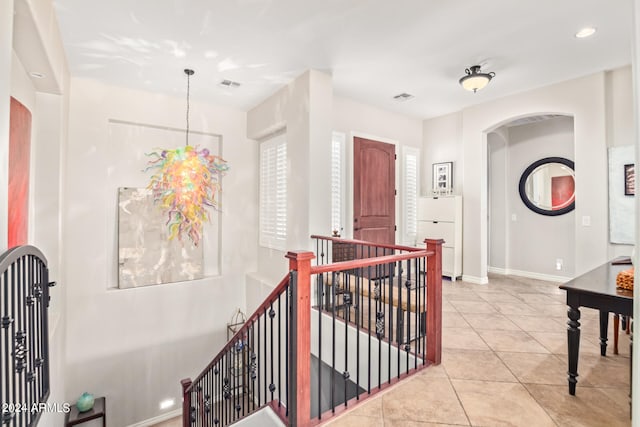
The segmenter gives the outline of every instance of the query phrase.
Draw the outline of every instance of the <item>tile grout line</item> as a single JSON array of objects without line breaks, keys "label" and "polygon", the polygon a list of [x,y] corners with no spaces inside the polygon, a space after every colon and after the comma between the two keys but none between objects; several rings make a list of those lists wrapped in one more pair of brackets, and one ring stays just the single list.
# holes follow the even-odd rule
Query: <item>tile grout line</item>
[{"label": "tile grout line", "polygon": [[[470,324],[471,329],[478,335],[493,354],[511,374],[517,382],[545,413],[554,424],[554,425],[559,426],[558,422],[554,418],[547,410],[546,407],[533,396],[531,392],[520,379],[497,353],[482,336],[479,331]],[[497,312],[510,321],[523,332],[548,351],[548,349],[521,327],[510,319],[503,313],[501,313],[493,303],[487,301],[487,303],[497,310]],[[490,382],[498,382],[496,381],[487,381]],[[550,350],[549,354],[553,354]],[[524,353],[530,353],[529,351]],[[462,314],[464,318],[464,314]]]}]

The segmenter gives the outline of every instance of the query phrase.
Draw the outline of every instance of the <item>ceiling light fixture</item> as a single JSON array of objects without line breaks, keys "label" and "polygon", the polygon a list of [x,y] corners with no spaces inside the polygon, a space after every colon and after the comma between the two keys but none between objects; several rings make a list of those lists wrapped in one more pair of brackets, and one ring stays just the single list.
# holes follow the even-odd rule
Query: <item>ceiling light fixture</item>
[{"label": "ceiling light fixture", "polygon": [[594,27],[586,27],[581,29],[575,34],[576,39],[577,38],[586,38],[591,36],[596,33],[597,29]]},{"label": "ceiling light fixture", "polygon": [[495,72],[485,73],[481,73],[481,65],[475,65],[465,69],[466,75],[460,78],[459,82],[462,87],[467,90],[475,92],[484,88],[495,75]]},{"label": "ceiling light fixture", "polygon": [[39,72],[33,71],[28,74],[33,78],[42,79],[46,77],[45,74]]},{"label": "ceiling light fixture", "polygon": [[189,144],[190,77],[195,73],[190,68],[183,71],[187,76],[186,137],[186,142],[184,147],[160,150],[147,155],[153,158],[148,163],[147,169],[157,169],[147,188],[152,190],[154,201],[162,210],[168,218],[167,224],[170,240],[176,237],[181,240],[184,233],[197,247],[202,235],[203,221],[210,222],[210,215],[206,208],[211,207],[217,210],[219,205],[218,196],[221,189],[221,178],[229,168],[225,160],[218,156],[211,154],[207,148],[200,149]]}]

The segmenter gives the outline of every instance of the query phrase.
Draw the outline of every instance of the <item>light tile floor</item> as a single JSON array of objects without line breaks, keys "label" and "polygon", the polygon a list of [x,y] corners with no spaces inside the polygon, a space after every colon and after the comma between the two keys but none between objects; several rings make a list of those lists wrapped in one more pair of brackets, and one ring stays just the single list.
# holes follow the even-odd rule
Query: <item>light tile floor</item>
[{"label": "light tile floor", "polygon": [[[609,345],[606,357],[601,357],[599,351],[599,323],[597,310],[581,309],[581,333],[578,386],[575,397],[568,394],[565,292],[558,289],[558,284],[510,276],[491,276],[488,285],[443,281],[443,347],[442,364],[425,370],[360,404],[352,410],[326,423],[332,427],[421,427],[454,425],[465,426],[571,426],[613,427],[630,425],[629,390],[629,336],[620,333],[619,355],[613,355],[613,322],[610,318]],[[163,427],[181,426],[178,418],[159,425]]]},{"label": "light tile floor", "polygon": [[352,426],[419,427],[450,425],[477,426],[629,426],[629,337],[622,332],[620,336],[619,355],[613,355],[613,322],[610,318],[609,345],[606,357],[600,357],[598,311],[581,308],[581,333],[578,386],[575,397],[568,394],[565,292],[558,288],[558,284],[511,276],[491,276],[489,285],[443,281],[443,349],[442,364],[425,370],[362,403],[352,410],[328,422],[331,427]]}]

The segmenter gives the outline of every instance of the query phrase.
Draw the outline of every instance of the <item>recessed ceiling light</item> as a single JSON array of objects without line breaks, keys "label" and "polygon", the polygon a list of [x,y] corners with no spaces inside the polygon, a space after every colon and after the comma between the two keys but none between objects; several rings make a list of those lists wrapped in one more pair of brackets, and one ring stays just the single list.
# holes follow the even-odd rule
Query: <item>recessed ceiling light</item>
[{"label": "recessed ceiling light", "polygon": [[576,38],[585,38],[593,35],[598,30],[594,27],[587,27],[580,29],[575,35]]},{"label": "recessed ceiling light", "polygon": [[45,74],[38,72],[30,72],[29,75],[34,78],[41,79],[46,77]]},{"label": "recessed ceiling light", "polygon": [[406,93],[402,93],[393,97],[394,100],[401,102],[409,100],[414,98],[414,96],[410,94]]}]

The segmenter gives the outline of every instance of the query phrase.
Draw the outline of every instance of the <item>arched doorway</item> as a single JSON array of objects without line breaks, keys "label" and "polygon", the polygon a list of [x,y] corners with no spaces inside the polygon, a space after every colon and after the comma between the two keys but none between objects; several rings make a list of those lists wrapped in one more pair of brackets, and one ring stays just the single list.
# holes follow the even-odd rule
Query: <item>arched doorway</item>
[{"label": "arched doorway", "polygon": [[557,216],[545,216],[531,210],[522,202],[517,186],[523,172],[531,163],[546,157],[561,157],[574,160],[574,118],[568,115],[544,113],[511,119],[503,122],[487,132],[487,268],[489,273],[510,274],[542,279],[557,280],[573,276],[575,269],[575,212]]}]

